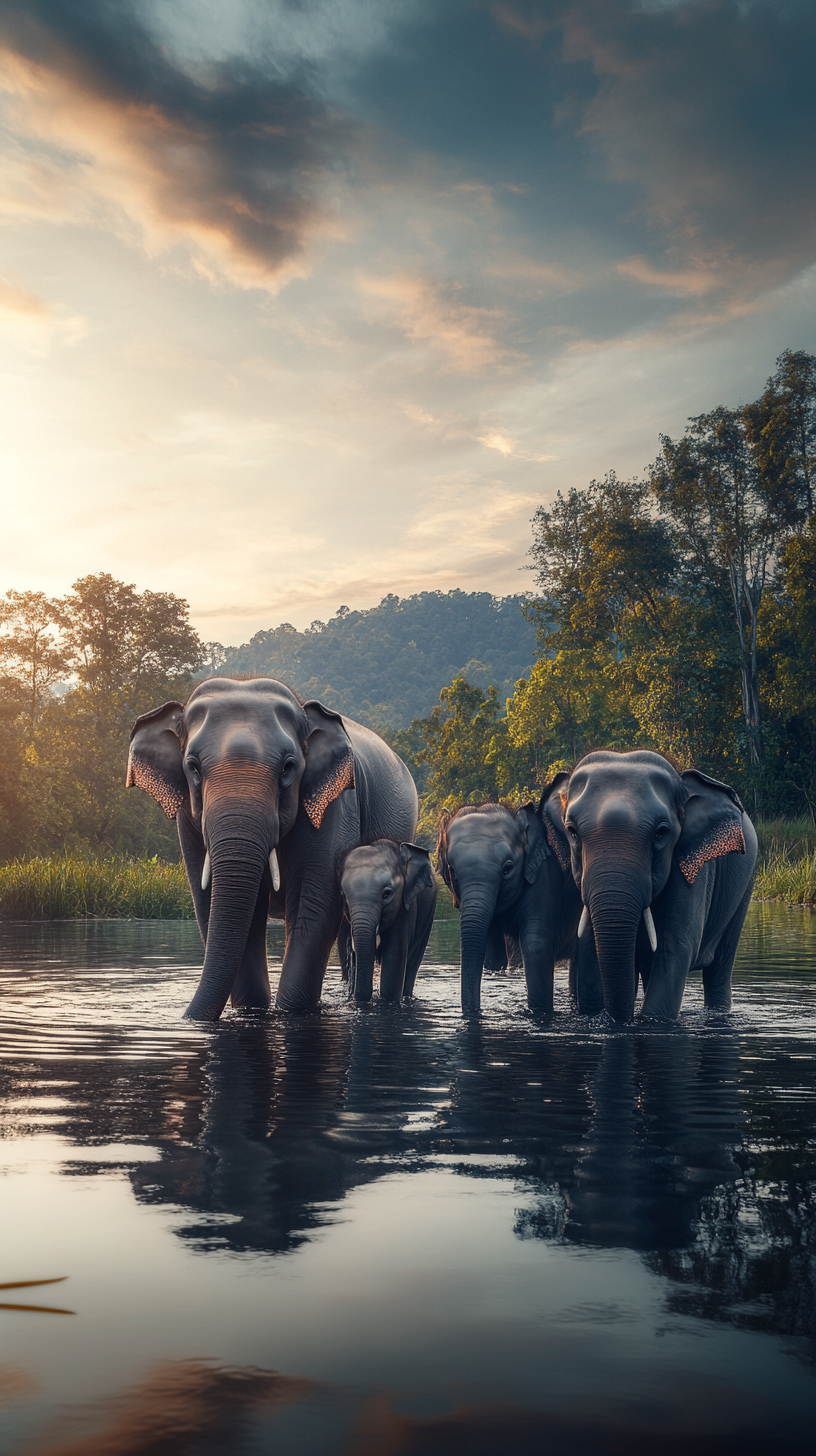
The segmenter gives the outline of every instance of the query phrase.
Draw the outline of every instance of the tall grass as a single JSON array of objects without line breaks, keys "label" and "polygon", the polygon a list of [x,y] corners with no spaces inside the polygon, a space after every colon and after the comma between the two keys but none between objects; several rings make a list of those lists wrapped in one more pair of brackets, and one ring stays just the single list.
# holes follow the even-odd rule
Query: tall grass
[{"label": "tall grass", "polygon": [[754,889],[754,898],[781,900],[791,904],[816,906],[816,849],[797,855],[786,848],[781,851],[771,852],[759,859]]},{"label": "tall grass", "polygon": [[193,917],[193,908],[183,865],[162,863],[154,859],[134,859],[118,856],[95,859],[68,853],[48,858],[19,859],[0,865],[0,919],[32,919],[39,920],[89,918],[188,919]]},{"label": "tall grass", "polygon": [[754,825],[757,835],[760,859],[770,858],[782,854],[786,854],[795,859],[816,851],[816,824],[809,818],[797,819],[755,820]]},{"label": "tall grass", "polygon": [[[18,859],[0,865],[0,919],[31,919],[38,920],[100,918],[192,919],[194,913],[183,864],[167,864],[154,859],[134,859],[120,856],[92,859],[74,853],[46,858]],[[816,906],[816,848],[789,834],[791,826],[786,824],[784,836],[767,838],[760,855],[754,892],[755,898],[783,900],[793,904]],[[438,918],[457,918],[449,890],[439,879]]]}]

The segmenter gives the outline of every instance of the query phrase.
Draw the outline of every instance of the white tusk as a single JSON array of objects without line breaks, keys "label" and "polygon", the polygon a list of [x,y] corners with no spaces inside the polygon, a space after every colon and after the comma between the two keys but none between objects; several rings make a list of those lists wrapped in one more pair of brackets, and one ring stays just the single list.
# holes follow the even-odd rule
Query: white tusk
[{"label": "white tusk", "polygon": [[273,890],[278,893],[281,884],[280,873],[276,851],[273,847],[269,855],[269,866],[272,878]]},{"label": "white tusk", "polygon": [[653,954],[657,949],[657,937],[651,910],[648,906],[644,911],[643,917]]},{"label": "white tusk", "polygon": [[588,908],[584,905],[577,932],[578,938],[582,937],[589,924],[589,915]]},{"label": "white tusk", "polygon": [[201,887],[202,891],[206,890],[209,885],[211,877],[211,863],[209,851],[207,851],[202,871],[201,882]]}]

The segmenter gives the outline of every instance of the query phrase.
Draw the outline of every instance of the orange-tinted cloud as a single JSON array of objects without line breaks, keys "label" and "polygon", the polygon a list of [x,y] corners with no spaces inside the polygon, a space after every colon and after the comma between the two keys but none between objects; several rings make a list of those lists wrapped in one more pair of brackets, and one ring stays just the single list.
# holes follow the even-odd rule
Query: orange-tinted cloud
[{"label": "orange-tinted cloud", "polygon": [[450,369],[468,374],[499,363],[507,357],[508,352],[495,337],[490,325],[498,317],[497,312],[465,304],[454,291],[446,293],[430,280],[414,274],[398,274],[379,278],[369,277],[361,279],[361,288],[369,296],[383,300],[387,310],[396,320],[408,338],[415,342],[430,343],[442,352]]}]

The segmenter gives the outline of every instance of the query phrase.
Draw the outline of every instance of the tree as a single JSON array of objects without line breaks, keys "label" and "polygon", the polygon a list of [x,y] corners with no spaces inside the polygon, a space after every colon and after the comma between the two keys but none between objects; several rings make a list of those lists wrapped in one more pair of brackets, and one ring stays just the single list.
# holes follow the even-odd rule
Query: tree
[{"label": "tree", "polygon": [[19,684],[30,734],[35,732],[42,704],[52,684],[69,671],[65,654],[55,637],[60,615],[58,605],[41,592],[8,590],[0,604],[0,660],[9,676]]},{"label": "tree", "polygon": [[439,703],[422,725],[424,745],[417,755],[418,760],[428,766],[427,787],[423,802],[423,820],[430,813],[435,817],[443,808],[455,808],[466,802],[497,801],[501,790],[496,755],[492,752],[498,739],[506,735],[506,725],[500,721],[501,707],[497,689],[493,686],[484,691],[458,676],[449,686],[442,689]]},{"label": "tree", "polygon": [[614,674],[614,665],[601,652],[585,649],[561,649],[556,656],[540,659],[534,666],[528,678],[518,681],[514,695],[507,701],[507,730],[509,741],[518,754],[524,752],[528,762],[527,782],[541,787],[556,772],[570,768],[584,754],[598,747],[626,749],[637,746],[639,725]]},{"label": "tree", "polygon": [[772,482],[777,493],[786,493],[790,500],[790,508],[812,515],[816,506],[816,357],[801,351],[786,351],[778,357],[776,372],[768,379],[765,391],[759,400],[742,411],[747,437],[765,481]]},{"label": "tree", "polygon": [[[803,531],[790,537],[782,551],[779,573],[760,620],[760,659],[767,690],[779,787],[788,792],[794,812],[804,807],[816,822],[816,623],[816,515],[812,515]],[[775,785],[770,788],[778,806],[788,807]]]},{"label": "tree", "polygon": [[188,620],[188,603],[171,593],[146,591],[139,594],[132,585],[119,582],[106,572],[75,581],[72,593],[60,601],[63,649],[77,679],[93,700],[96,711],[116,709],[133,716],[151,705],[152,697],[179,679],[185,679],[200,666],[204,656],[202,644]]},{"label": "tree", "polygon": [[533,544],[530,552],[536,567],[538,585],[545,597],[544,615],[548,620],[548,630],[538,645],[545,650],[576,649],[612,642],[618,656],[644,633],[650,637],[663,632],[662,603],[677,568],[677,555],[666,525],[652,517],[649,482],[622,481],[611,471],[602,482],[592,481],[585,491],[571,490],[566,498],[559,493],[552,508],[539,507],[533,519]]},{"label": "tree", "polygon": [[795,524],[795,506],[786,481],[762,472],[758,455],[748,441],[742,413],[721,407],[692,420],[680,442],[661,435],[661,454],[651,469],[651,488],[670,526],[689,580],[700,588],[731,619],[738,643],[743,710],[751,762],[759,762],[761,716],[757,653],[758,620],[764,588],[775,566],[780,546]]}]

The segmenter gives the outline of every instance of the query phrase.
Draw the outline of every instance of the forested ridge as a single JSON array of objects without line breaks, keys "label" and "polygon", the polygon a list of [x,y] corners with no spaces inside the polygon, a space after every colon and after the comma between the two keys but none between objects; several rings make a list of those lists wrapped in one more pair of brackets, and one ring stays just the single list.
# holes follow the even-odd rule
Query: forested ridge
[{"label": "forested ridge", "polygon": [[202,642],[190,625],[186,601],[170,593],[141,592],[104,572],[83,578],[59,600],[35,591],[8,591],[0,601],[0,857],[69,850],[178,857],[175,828],[148,797],[123,790],[128,735],[135,716],[170,698],[182,699],[207,672],[269,674],[382,732],[409,763],[422,795],[420,834],[430,843],[440,810],[485,799],[534,797],[548,777],[594,747],[650,747],[734,785],[754,812],[766,818],[816,816],[816,358],[786,351],[757,402],[734,408],[719,406],[692,420],[680,438],[661,437],[656,458],[642,478],[625,481],[611,473],[538,508],[533,519],[531,594],[496,599],[487,593],[429,592],[402,599],[390,594],[374,609],[338,612],[302,633],[286,623],[259,633],[240,648]]},{"label": "forested ridge", "polygon": [[494,598],[488,592],[423,592],[404,599],[390,593],[376,608],[353,611],[343,604],[328,622],[316,621],[303,633],[288,623],[258,633],[241,647],[216,649],[216,671],[226,674],[245,672],[278,678],[296,689],[305,698],[314,698],[380,731],[391,732],[432,711],[441,689],[459,675],[485,687],[496,684],[504,698],[513,691],[516,680],[529,670],[536,656],[536,630],[522,614],[526,599],[522,595]]}]

